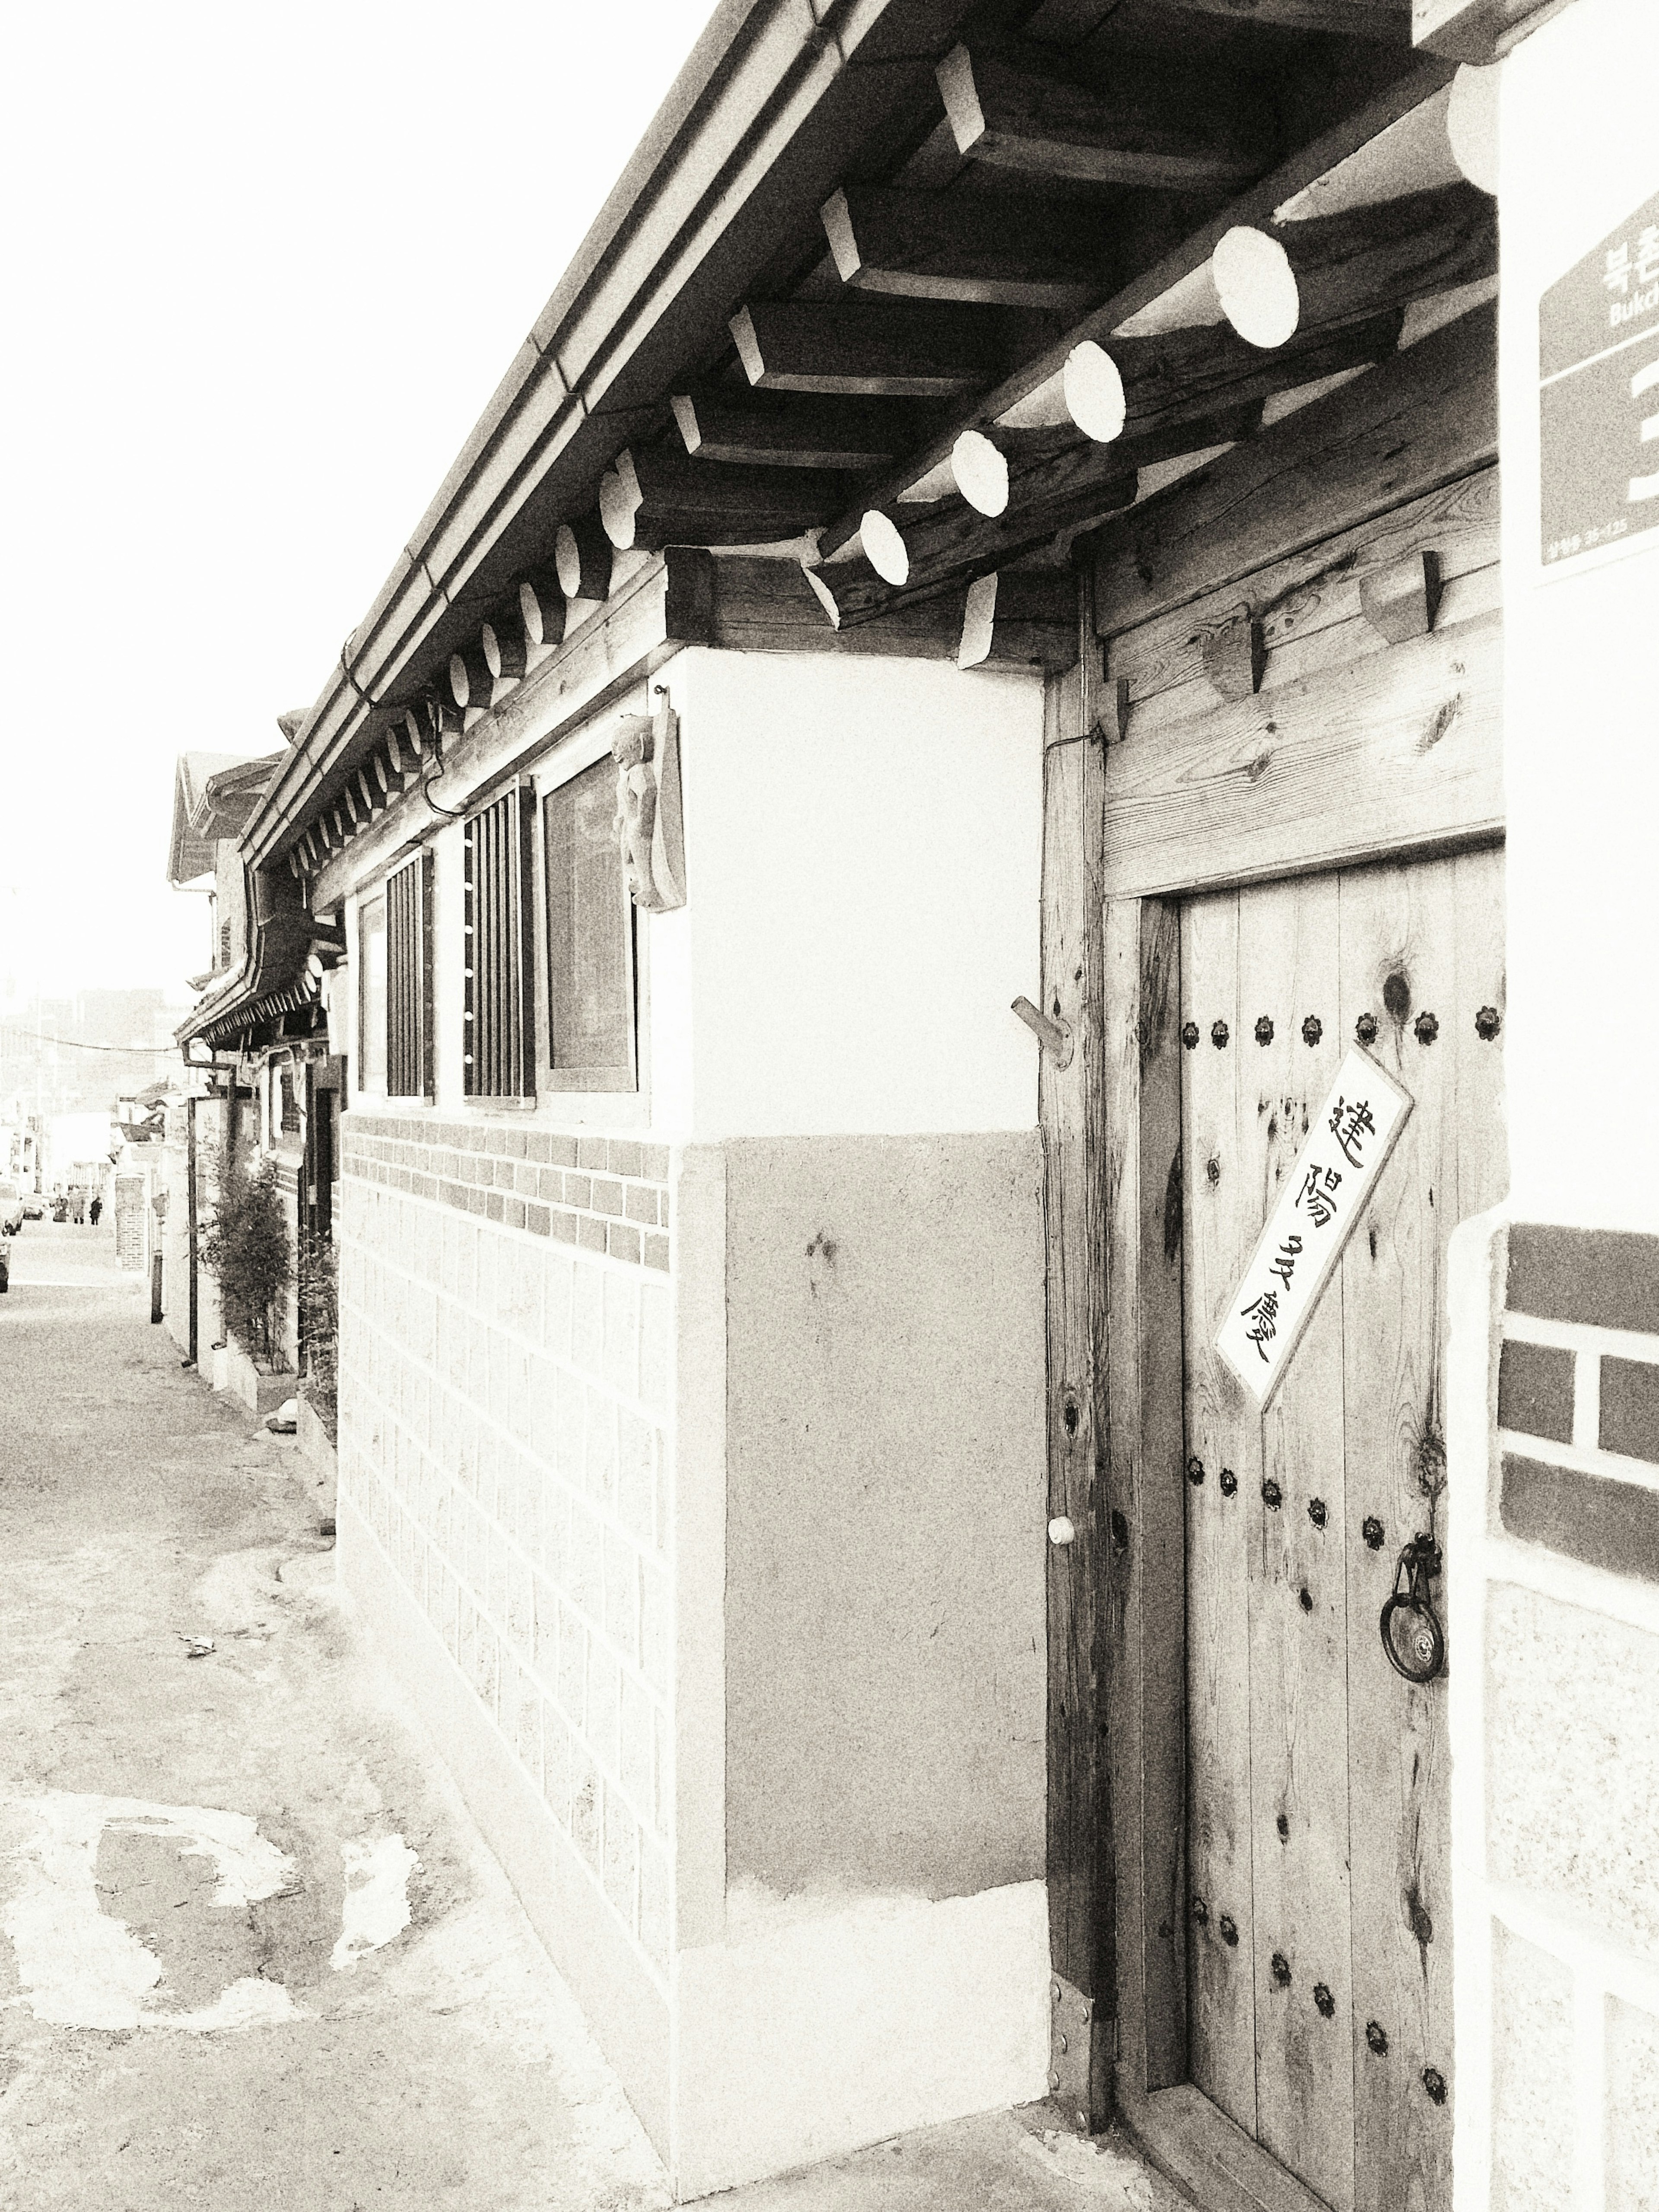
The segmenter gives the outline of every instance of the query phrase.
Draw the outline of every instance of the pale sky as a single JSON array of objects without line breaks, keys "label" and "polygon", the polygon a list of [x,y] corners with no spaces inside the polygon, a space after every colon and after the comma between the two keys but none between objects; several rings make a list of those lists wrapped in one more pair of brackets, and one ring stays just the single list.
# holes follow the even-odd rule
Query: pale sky
[{"label": "pale sky", "polygon": [[164,879],[174,757],[192,747],[252,754],[280,746],[276,715],[313,702],[712,12],[712,0],[289,0],[270,9],[207,0],[94,1],[11,12],[0,167],[9,339],[3,352],[3,715],[0,736],[0,990],[162,984],[173,994],[208,960],[204,901],[170,891]]}]

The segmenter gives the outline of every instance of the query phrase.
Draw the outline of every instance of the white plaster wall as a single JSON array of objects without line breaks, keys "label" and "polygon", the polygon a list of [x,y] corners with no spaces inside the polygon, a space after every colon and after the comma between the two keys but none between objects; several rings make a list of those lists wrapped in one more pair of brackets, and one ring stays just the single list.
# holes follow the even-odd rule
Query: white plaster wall
[{"label": "white plaster wall", "polygon": [[672,663],[672,693],[680,714],[687,848],[692,1066],[690,1133],[702,1140],[735,1135],[990,1131],[1036,1126],[1036,1048],[1008,1006],[1038,981],[1042,684],[1039,674],[961,672],[947,664],[846,655],[742,655],[696,649]]},{"label": "white plaster wall", "polygon": [[1659,915],[1654,819],[1659,793],[1659,547],[1545,579],[1539,556],[1538,304],[1542,292],[1659,187],[1659,131],[1653,104],[1659,77],[1659,7],[1651,0],[1576,0],[1502,64],[1500,407],[1504,477],[1510,972],[1506,1055],[1514,1211],[1519,1218],[1649,1231],[1659,1229],[1659,1148],[1630,1139],[1648,1119],[1659,1074],[1659,1029],[1650,1006]]},{"label": "white plaster wall", "polygon": [[1036,1881],[938,1902],[902,1896],[859,1899],[838,1909],[801,1910],[769,1899],[746,1911],[741,1893],[732,1896],[728,1942],[682,1953],[677,1960],[672,2178],[677,2198],[694,2197],[842,2152],[913,2127],[1039,2099],[1047,2093],[1048,1944],[1046,1886]]}]

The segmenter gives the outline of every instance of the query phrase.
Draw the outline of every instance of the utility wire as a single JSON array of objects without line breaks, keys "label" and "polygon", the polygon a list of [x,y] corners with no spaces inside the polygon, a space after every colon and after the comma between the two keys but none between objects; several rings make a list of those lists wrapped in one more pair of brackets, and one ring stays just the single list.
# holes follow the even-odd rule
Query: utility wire
[{"label": "utility wire", "polygon": [[34,1043],[128,1056],[157,1057],[170,1054],[176,1048],[174,1044],[116,1046],[44,1035],[21,1026],[7,1024],[0,1025],[0,1033],[9,1039],[19,1040],[25,1043]]}]

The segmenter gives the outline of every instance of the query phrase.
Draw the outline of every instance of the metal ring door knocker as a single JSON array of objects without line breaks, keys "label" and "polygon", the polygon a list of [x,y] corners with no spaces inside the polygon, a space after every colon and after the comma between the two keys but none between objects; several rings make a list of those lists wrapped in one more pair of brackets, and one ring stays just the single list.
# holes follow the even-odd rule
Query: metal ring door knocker
[{"label": "metal ring door knocker", "polygon": [[1404,1548],[1400,1556],[1393,1593],[1381,1611],[1380,1627],[1382,1644],[1391,1664],[1405,1680],[1426,1684],[1441,1674],[1445,1660],[1445,1635],[1431,1600],[1430,1584],[1443,1565],[1440,1550],[1432,1535],[1419,1534]]}]

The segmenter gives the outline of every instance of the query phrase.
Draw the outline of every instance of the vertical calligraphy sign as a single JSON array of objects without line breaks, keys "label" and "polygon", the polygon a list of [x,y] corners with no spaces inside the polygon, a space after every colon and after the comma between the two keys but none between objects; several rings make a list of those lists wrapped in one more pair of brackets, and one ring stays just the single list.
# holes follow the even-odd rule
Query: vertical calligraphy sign
[{"label": "vertical calligraphy sign", "polygon": [[1263,1407],[1291,1356],[1415,1102],[1373,1058],[1352,1047],[1270,1214],[1239,1286],[1230,1302],[1216,1340],[1217,1350],[1258,1405]]}]

